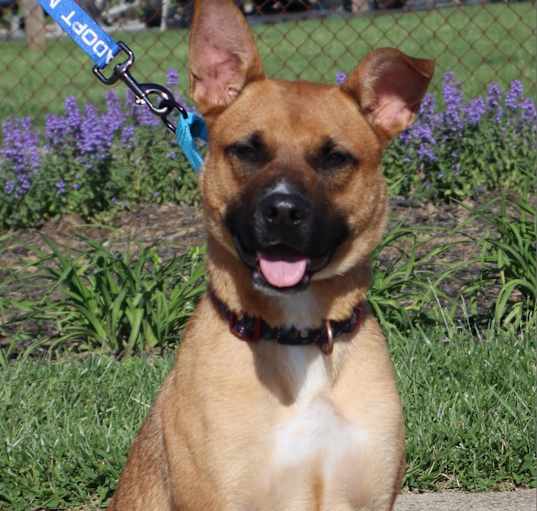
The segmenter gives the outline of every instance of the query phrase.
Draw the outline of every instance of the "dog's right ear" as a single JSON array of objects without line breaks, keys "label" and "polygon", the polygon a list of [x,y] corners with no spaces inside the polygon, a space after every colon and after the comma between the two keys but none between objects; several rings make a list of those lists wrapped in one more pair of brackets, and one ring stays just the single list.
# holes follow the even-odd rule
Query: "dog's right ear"
[{"label": "dog's right ear", "polygon": [[262,66],[251,31],[244,17],[233,0],[196,0],[194,15],[190,37],[189,62],[190,94],[200,112],[206,116],[218,114],[234,101],[247,83],[264,78]]}]

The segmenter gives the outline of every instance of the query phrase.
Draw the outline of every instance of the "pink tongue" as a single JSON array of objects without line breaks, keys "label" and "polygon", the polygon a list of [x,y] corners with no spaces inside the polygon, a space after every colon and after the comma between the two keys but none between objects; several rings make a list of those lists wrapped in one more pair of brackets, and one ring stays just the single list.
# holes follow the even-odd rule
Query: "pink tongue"
[{"label": "pink tongue", "polygon": [[270,259],[258,253],[259,265],[262,273],[265,278],[272,286],[281,288],[286,287],[291,287],[299,283],[303,278],[305,274],[307,265],[307,259],[303,258],[292,261],[278,260]]}]

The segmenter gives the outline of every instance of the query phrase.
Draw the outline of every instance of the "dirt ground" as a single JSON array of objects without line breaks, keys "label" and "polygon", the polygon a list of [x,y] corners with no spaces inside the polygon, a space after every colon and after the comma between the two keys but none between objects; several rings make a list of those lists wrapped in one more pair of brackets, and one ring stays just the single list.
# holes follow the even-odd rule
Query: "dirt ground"
[{"label": "dirt ground", "polygon": [[520,490],[508,492],[467,493],[459,492],[430,493],[416,494],[408,493],[400,496],[395,507],[395,511],[536,511],[536,498],[537,494],[535,489],[531,490]]},{"label": "dirt ground", "polygon": [[[112,251],[136,251],[139,246],[154,245],[163,259],[182,254],[191,246],[203,244],[205,237],[201,208],[171,204],[150,204],[117,214],[104,225],[86,224],[77,215],[69,214],[58,220],[51,220],[39,229],[30,229],[15,231],[0,243],[0,255],[2,262],[0,269],[0,278],[11,281],[6,297],[18,299],[38,297],[49,284],[38,279],[22,281],[19,277],[28,272],[28,264],[36,260],[35,247],[48,250],[43,240],[44,235],[62,247],[81,250],[85,244],[81,237],[106,243],[107,248]],[[419,272],[432,271],[431,275],[440,275],[453,263],[463,263],[460,268],[441,284],[442,291],[452,298],[460,299],[464,286],[475,281],[481,275],[477,260],[479,250],[476,240],[491,228],[485,217],[472,214],[481,206],[495,197],[487,196],[477,202],[467,201],[463,204],[444,204],[439,206],[401,197],[394,197],[390,203],[389,228],[398,225],[408,228],[417,227],[419,240],[429,240],[420,246],[419,253],[426,254],[435,246],[449,247],[443,254],[426,264],[419,263]],[[382,251],[380,257],[381,267],[389,268],[392,261],[400,257],[400,250],[409,249],[410,237]],[[493,289],[489,289],[478,297],[477,306],[480,312],[488,311],[497,293]]]},{"label": "dirt ground", "polygon": [[[14,231],[0,242],[0,254],[2,259],[0,278],[7,277],[10,272],[27,269],[27,264],[36,260],[35,247],[48,250],[42,236],[49,238],[62,247],[70,249],[82,249],[85,244],[83,238],[104,242],[110,251],[136,250],[138,246],[154,245],[163,259],[182,254],[190,247],[202,244],[205,239],[202,215],[199,208],[172,204],[157,205],[151,204],[118,214],[104,225],[86,224],[78,215],[68,214],[57,220],[51,220],[39,229],[29,229]],[[477,205],[470,202],[464,205],[444,205],[438,208],[429,203],[424,204],[401,198],[394,198],[390,205],[390,226],[399,225],[406,227],[423,227],[429,230],[429,238],[433,244],[441,244],[448,240],[451,244],[450,252],[445,254],[444,262],[465,260],[476,254],[476,246],[471,239],[481,236],[486,227],[482,221],[472,217],[471,212]],[[381,253],[380,259],[387,262],[397,255],[392,248]]]}]

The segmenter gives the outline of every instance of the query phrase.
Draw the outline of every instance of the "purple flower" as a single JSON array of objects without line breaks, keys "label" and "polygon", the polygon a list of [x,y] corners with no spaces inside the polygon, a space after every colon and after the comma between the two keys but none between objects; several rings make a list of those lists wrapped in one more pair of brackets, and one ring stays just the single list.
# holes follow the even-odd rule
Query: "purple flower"
[{"label": "purple flower", "polygon": [[336,74],[336,84],[339,85],[343,84],[347,78],[347,74],[345,72],[339,71]]},{"label": "purple flower", "polygon": [[501,96],[502,92],[499,84],[495,82],[491,82],[487,88],[487,95],[486,102],[488,110],[493,112],[500,107]]},{"label": "purple flower", "polygon": [[521,102],[520,107],[522,111],[522,117],[525,122],[531,123],[535,123],[537,120],[537,111],[535,103],[531,99],[527,98]]},{"label": "purple flower", "polygon": [[517,80],[513,80],[510,85],[510,87],[506,94],[505,100],[505,104],[509,109],[514,110],[518,108],[520,100],[523,94],[523,85],[521,81]]},{"label": "purple flower", "polygon": [[16,185],[15,182],[16,181],[10,180],[6,182],[4,186],[4,192],[9,195],[14,191]]},{"label": "purple flower", "polygon": [[135,111],[136,106],[135,97],[131,90],[127,89],[125,95],[125,110],[127,114],[127,116],[133,116]]},{"label": "purple flower", "polygon": [[106,100],[107,110],[105,114],[105,119],[103,119],[109,131],[112,137],[118,129],[119,130],[125,120],[125,115],[121,107],[120,99],[119,98],[115,91],[109,91],[106,95]]},{"label": "purple flower", "polygon": [[456,82],[453,72],[449,72],[444,75],[443,94],[445,110],[444,115],[444,121],[447,127],[453,131],[460,131],[463,127],[463,122],[461,118],[461,111],[463,100],[463,95],[459,83]]},{"label": "purple flower", "polygon": [[29,176],[20,173],[17,177],[17,184],[15,188],[16,189],[15,194],[17,198],[23,197],[31,188],[32,184],[31,180]]},{"label": "purple flower", "polygon": [[428,125],[421,123],[416,123],[411,129],[411,137],[417,141],[429,144],[435,144],[436,142],[433,133],[432,128]]},{"label": "purple flower", "polygon": [[80,136],[78,140],[78,148],[81,154],[87,156],[91,156],[101,160],[105,159],[109,154],[109,150],[113,141],[113,133],[107,124],[106,116],[100,116],[93,105],[86,104],[80,128]]},{"label": "purple flower", "polygon": [[436,160],[437,159],[432,149],[432,148],[425,144],[420,144],[420,145],[417,151],[418,156],[420,160],[422,160],[432,162]]},{"label": "purple flower", "polygon": [[156,126],[160,124],[160,121],[158,117],[152,113],[148,106],[144,103],[142,104],[136,104],[134,111],[134,116],[136,120],[140,125],[145,126]]},{"label": "purple flower", "polygon": [[402,132],[399,137],[400,141],[404,144],[407,144],[410,140],[411,139],[410,130],[408,129]]},{"label": "purple flower", "polygon": [[71,132],[77,132],[80,128],[82,120],[82,116],[76,98],[72,96],[70,96],[65,99],[64,106],[64,110],[66,117],[67,126]]},{"label": "purple flower", "polygon": [[179,73],[176,69],[172,68],[169,68],[167,72],[167,85],[171,87],[171,88],[176,87],[179,83]]},{"label": "purple flower", "polygon": [[486,107],[485,102],[483,98],[479,96],[479,97],[472,99],[464,108],[464,115],[466,120],[469,124],[474,126],[478,124],[486,111]]},{"label": "purple flower", "polygon": [[435,112],[436,108],[436,104],[434,96],[430,94],[426,94],[423,99],[421,103],[419,111],[419,115],[421,119],[425,118],[427,119],[431,117]]},{"label": "purple flower", "polygon": [[15,173],[30,174],[34,173],[38,170],[40,163],[39,136],[37,132],[32,129],[31,121],[29,117],[23,117],[16,119],[9,119],[3,122],[2,127],[2,133],[3,143],[0,149],[0,156],[12,165]]},{"label": "purple flower", "polygon": [[57,193],[60,194],[64,194],[65,192],[65,183],[63,179],[57,181],[55,185],[57,190]]},{"label": "purple flower", "polygon": [[120,137],[120,141],[122,145],[131,145],[133,141],[135,133],[134,126],[130,125],[127,125],[122,128]]},{"label": "purple flower", "polygon": [[46,143],[51,146],[57,147],[66,143],[66,140],[70,132],[69,124],[66,117],[50,114],[46,116],[45,123],[44,135]]}]

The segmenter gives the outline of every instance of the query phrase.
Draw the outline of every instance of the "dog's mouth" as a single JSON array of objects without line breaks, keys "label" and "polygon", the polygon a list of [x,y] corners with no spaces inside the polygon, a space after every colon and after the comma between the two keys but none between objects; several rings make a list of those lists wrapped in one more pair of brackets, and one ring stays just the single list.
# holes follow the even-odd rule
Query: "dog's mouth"
[{"label": "dog's mouth", "polygon": [[270,285],[277,288],[288,288],[296,286],[303,281],[306,276],[310,260],[300,255],[284,258],[259,252],[257,254],[257,266],[261,274]]},{"label": "dog's mouth", "polygon": [[247,251],[242,244],[239,239],[235,238],[235,244],[241,259],[252,272],[254,285],[258,287],[267,288],[281,292],[298,291],[306,288],[309,284],[313,275],[325,267],[331,258],[331,253],[320,257],[310,257],[294,249],[283,244],[278,244],[252,251]]}]

